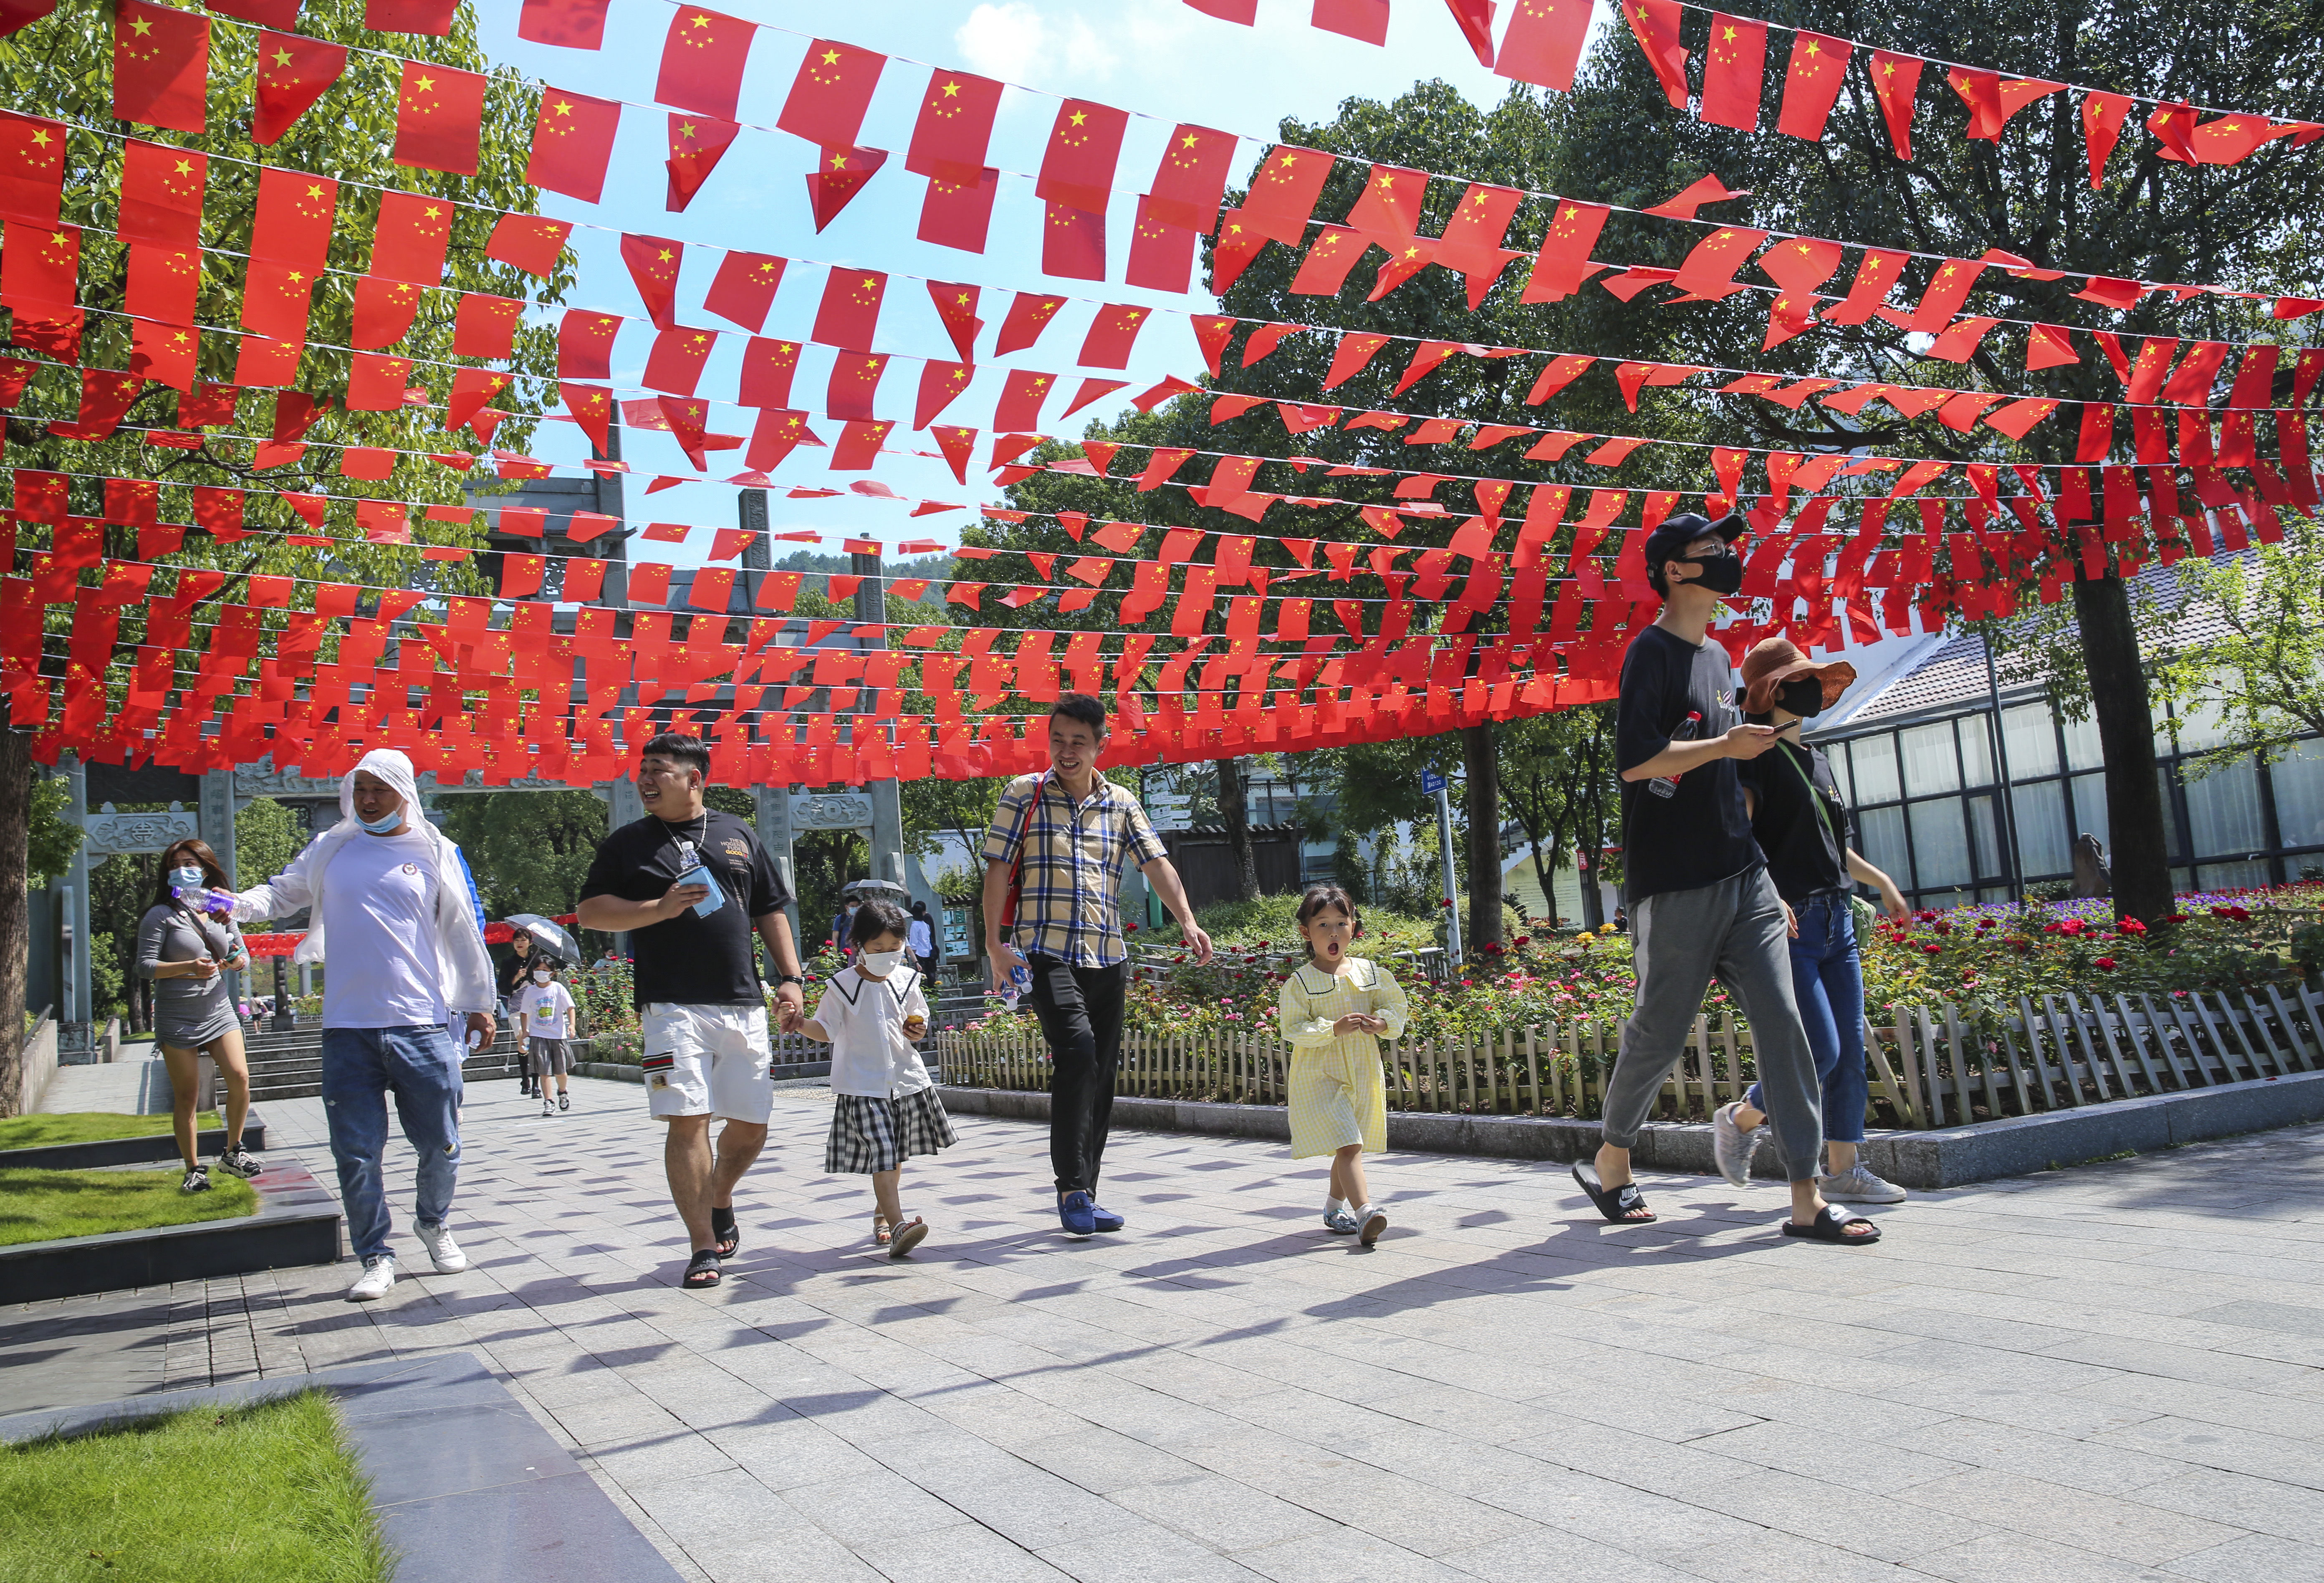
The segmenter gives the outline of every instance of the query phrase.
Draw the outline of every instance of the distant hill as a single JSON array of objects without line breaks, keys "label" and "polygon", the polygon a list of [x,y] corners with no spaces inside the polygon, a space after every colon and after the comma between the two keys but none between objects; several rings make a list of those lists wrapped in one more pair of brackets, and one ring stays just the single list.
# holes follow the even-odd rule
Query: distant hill
[{"label": "distant hill", "polygon": [[[891,579],[951,579],[954,574],[954,563],[951,556],[927,555],[899,560],[888,560],[882,563],[886,575]],[[799,550],[773,561],[773,569],[823,575],[851,573],[851,557]]]}]

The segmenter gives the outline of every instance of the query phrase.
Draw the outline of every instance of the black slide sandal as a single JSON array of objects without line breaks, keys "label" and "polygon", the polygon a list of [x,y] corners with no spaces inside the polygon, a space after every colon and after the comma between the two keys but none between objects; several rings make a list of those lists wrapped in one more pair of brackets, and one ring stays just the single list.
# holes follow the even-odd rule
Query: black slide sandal
[{"label": "black slide sandal", "polygon": [[733,1208],[714,1207],[711,1211],[711,1223],[717,1256],[722,1259],[733,1257],[739,1247],[739,1229]]},{"label": "black slide sandal", "polygon": [[1618,1225],[1634,1226],[1651,1224],[1657,1218],[1650,1210],[1641,1215],[1629,1212],[1646,1208],[1643,1195],[1635,1181],[1609,1190],[1604,1187],[1592,1165],[1575,1164],[1572,1169],[1573,1178],[1607,1221]]},{"label": "black slide sandal", "polygon": [[717,1287],[724,1278],[715,1249],[703,1249],[694,1252],[680,1283],[687,1289],[706,1290]]},{"label": "black slide sandal", "polygon": [[[1869,1217],[1849,1214],[1839,1205],[1826,1203],[1813,1220],[1806,1225],[1786,1220],[1783,1227],[1784,1236],[1845,1245],[1864,1245],[1877,1242],[1883,1233]],[[1846,1228],[1859,1224],[1870,1227],[1868,1234],[1850,1235]]]}]

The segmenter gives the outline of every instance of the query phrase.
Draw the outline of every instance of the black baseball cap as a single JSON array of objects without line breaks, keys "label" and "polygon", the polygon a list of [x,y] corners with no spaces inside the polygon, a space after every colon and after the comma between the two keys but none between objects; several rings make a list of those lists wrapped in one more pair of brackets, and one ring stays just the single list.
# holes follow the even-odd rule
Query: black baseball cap
[{"label": "black baseball cap", "polygon": [[1698,514],[1681,514],[1666,519],[1649,534],[1643,551],[1650,579],[1658,582],[1659,569],[1669,560],[1683,558],[1687,546],[1703,536],[1714,533],[1731,544],[1746,532],[1748,524],[1743,516],[1731,513],[1714,522]]}]

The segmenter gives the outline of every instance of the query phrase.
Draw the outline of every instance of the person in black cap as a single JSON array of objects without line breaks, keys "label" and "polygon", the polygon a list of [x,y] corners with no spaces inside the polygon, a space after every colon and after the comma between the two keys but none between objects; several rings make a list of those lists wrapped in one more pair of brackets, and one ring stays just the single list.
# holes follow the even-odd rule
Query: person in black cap
[{"label": "person in black cap", "polygon": [[1624,902],[1630,916],[1637,992],[1603,1100],[1603,1141],[1592,1165],[1576,1164],[1572,1174],[1606,1219],[1625,1226],[1655,1220],[1630,1173],[1630,1153],[1674,1065],[1714,975],[1743,1004],[1764,1104],[1791,1179],[1793,1209],[1784,1235],[1841,1244],[1869,1244],[1881,1235],[1873,1222],[1826,1205],[1816,1184],[1822,1126],[1815,1066],[1795,1000],[1786,944],[1791,920],[1755,839],[1735,766],[1775,746],[1775,728],[1740,721],[1729,664],[1708,628],[1722,602],[1739,594],[1743,567],[1731,544],[1745,529],[1741,517],[1673,516],[1646,538],[1647,580],[1665,602],[1659,618],[1633,640],[1624,659],[1617,707],[1617,763],[1622,783]]}]

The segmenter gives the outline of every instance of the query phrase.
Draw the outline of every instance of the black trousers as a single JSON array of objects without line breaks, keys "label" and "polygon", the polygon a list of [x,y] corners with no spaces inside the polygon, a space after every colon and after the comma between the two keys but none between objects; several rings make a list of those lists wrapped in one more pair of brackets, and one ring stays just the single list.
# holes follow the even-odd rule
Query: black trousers
[{"label": "black trousers", "polygon": [[1108,1134],[1120,1048],[1129,970],[1127,962],[1109,967],[1075,967],[1053,957],[1029,956],[1030,1000],[1053,1058],[1051,1147],[1057,1191],[1094,1193]]}]

